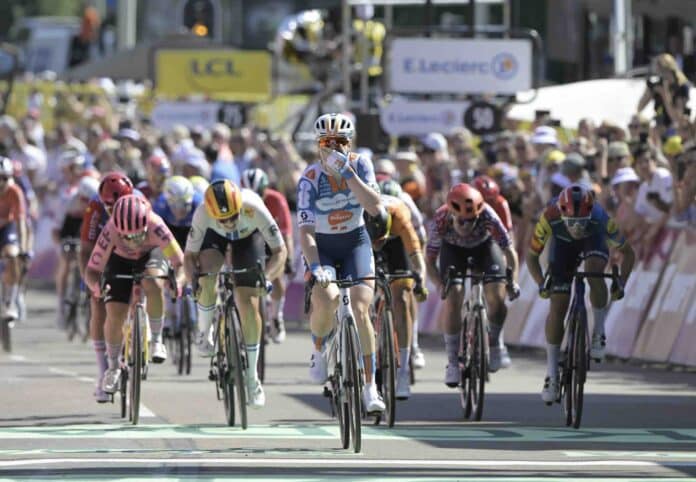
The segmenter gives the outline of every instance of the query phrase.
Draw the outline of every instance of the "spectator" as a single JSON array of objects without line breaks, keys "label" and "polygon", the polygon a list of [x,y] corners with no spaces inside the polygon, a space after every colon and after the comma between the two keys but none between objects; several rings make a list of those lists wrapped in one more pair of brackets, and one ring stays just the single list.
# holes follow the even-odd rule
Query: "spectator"
[{"label": "spectator", "polygon": [[426,181],[425,176],[420,168],[418,156],[414,152],[408,151],[400,151],[395,154],[393,160],[398,173],[398,178],[404,191],[411,195],[414,201],[418,202],[425,194],[426,190]]},{"label": "spectator", "polygon": [[640,183],[640,179],[633,168],[629,167],[621,167],[616,171],[611,180],[612,193],[615,200],[613,203],[615,207],[613,214],[624,235],[629,239],[634,238],[638,229],[640,229],[642,223],[641,218],[635,211],[636,198]]},{"label": "spectator", "polygon": [[696,226],[696,146],[692,146],[672,163],[674,197],[675,201],[674,212],[677,221],[687,223],[692,226]]},{"label": "spectator", "polygon": [[669,127],[678,126],[680,120],[685,112],[689,97],[690,83],[677,64],[672,55],[665,53],[655,58],[653,62],[653,68],[656,75],[648,77],[644,93],[639,102],[637,109],[638,115],[652,100],[654,103],[655,119],[661,135]]}]

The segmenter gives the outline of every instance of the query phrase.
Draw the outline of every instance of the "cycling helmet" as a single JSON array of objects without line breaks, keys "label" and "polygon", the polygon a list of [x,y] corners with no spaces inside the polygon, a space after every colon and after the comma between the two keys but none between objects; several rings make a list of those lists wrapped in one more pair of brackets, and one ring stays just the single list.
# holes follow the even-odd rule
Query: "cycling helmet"
[{"label": "cycling helmet", "polygon": [[578,184],[572,184],[564,189],[559,196],[557,204],[563,218],[588,218],[591,214],[594,203],[594,197],[590,190]]},{"label": "cycling helmet", "polygon": [[182,176],[174,176],[167,179],[163,186],[163,194],[166,201],[171,209],[182,208],[192,203],[195,192],[193,185],[188,179]]},{"label": "cycling helmet", "polygon": [[248,169],[243,172],[241,178],[241,183],[242,187],[250,189],[260,195],[262,195],[269,183],[268,175],[262,170],[257,168],[252,169]]},{"label": "cycling helmet", "polygon": [[324,137],[343,137],[350,140],[354,136],[355,130],[353,121],[346,115],[338,113],[327,113],[317,118],[314,124],[314,128],[317,139]]},{"label": "cycling helmet", "polygon": [[191,176],[189,179],[193,186],[195,191],[202,195],[204,195],[205,192],[210,183],[208,180],[201,176]]},{"label": "cycling helmet", "polygon": [[112,172],[106,174],[99,185],[98,192],[101,200],[105,206],[113,206],[120,197],[132,194],[133,192],[133,182],[125,175],[118,172]]},{"label": "cycling helmet", "polygon": [[151,206],[149,202],[141,196],[130,194],[120,197],[116,202],[113,209],[112,218],[117,231],[121,235],[125,236],[144,233],[147,227],[151,210]]},{"label": "cycling helmet", "polygon": [[403,191],[399,183],[393,180],[385,180],[379,183],[380,191],[383,195],[384,194],[396,197],[400,197]]},{"label": "cycling helmet", "polygon": [[98,180],[90,176],[86,176],[81,178],[78,184],[77,193],[79,197],[88,200],[93,198],[99,192],[99,188],[100,184]]},{"label": "cycling helmet", "polygon": [[151,155],[146,161],[146,167],[147,169],[160,174],[165,175],[169,174],[171,170],[171,164],[168,158],[162,155]]},{"label": "cycling helmet", "polygon": [[388,158],[380,158],[375,162],[374,166],[374,170],[377,175],[382,174],[390,177],[396,175],[396,168],[392,160]]},{"label": "cycling helmet", "polygon": [[240,188],[231,181],[225,179],[223,180],[218,180],[209,185],[205,193],[205,204],[208,214],[216,220],[222,220],[234,217],[238,215],[240,211],[242,202],[242,196]]},{"label": "cycling helmet", "polygon": [[479,191],[466,183],[461,183],[452,187],[448,193],[447,198],[447,206],[450,211],[460,218],[469,219],[475,219],[484,210],[484,199]]},{"label": "cycling helmet", "polygon": [[59,164],[61,168],[65,169],[73,167],[78,167],[83,168],[86,164],[86,160],[84,156],[79,152],[71,149],[64,152],[60,155],[59,160]]},{"label": "cycling helmet", "polygon": [[474,178],[473,182],[473,186],[483,195],[484,199],[495,199],[500,193],[500,189],[496,181],[485,175],[481,175]]},{"label": "cycling helmet", "polygon": [[13,162],[8,158],[4,157],[0,157],[0,175],[7,176],[8,178],[13,176],[14,172]]},{"label": "cycling helmet", "polygon": [[390,236],[392,221],[392,216],[386,209],[382,208],[377,216],[371,216],[366,210],[363,212],[363,216],[366,228],[370,237],[373,242],[384,240]]}]

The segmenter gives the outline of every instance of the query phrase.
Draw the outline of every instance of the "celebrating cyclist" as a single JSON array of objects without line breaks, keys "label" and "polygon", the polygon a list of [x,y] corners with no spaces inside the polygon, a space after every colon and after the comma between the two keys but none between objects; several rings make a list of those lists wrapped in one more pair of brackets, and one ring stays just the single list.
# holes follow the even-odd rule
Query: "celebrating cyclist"
[{"label": "celebrating cyclist", "polygon": [[0,257],[5,260],[6,264],[2,278],[2,298],[0,306],[0,322],[17,320],[18,312],[15,302],[19,288],[20,272],[20,253],[28,253],[27,238],[27,214],[25,197],[20,187],[15,184],[13,178],[13,165],[11,160],[0,156]]},{"label": "celebrating cyclist", "polygon": [[[250,189],[259,195],[277,223],[288,251],[285,266],[285,274],[292,274],[292,267],[293,240],[292,233],[292,221],[288,203],[284,195],[277,191],[268,187],[269,181],[267,174],[261,169],[256,168],[243,171],[241,181],[242,187]],[[271,308],[270,312],[274,331],[273,340],[276,344],[283,342],[286,336],[283,313],[286,289],[285,277],[281,276],[273,280],[273,289],[271,293]]]},{"label": "celebrating cyclist", "polygon": [[[99,185],[98,195],[90,200],[83,217],[80,234],[81,245],[79,256],[80,271],[84,279],[87,265],[97,240],[108,220],[114,204],[120,197],[132,194],[134,190],[132,181],[122,173],[112,172],[105,175]],[[106,345],[104,338],[104,327],[106,316],[105,302],[102,298],[90,296],[90,332],[97,361],[98,375],[94,395],[97,403],[106,403],[110,398],[102,389],[101,382],[107,369]]]},{"label": "celebrating cyclist", "polygon": [[381,201],[387,211],[386,219],[382,216],[371,216],[365,211],[365,223],[377,257],[381,257],[388,273],[394,273],[412,268],[418,276],[414,288],[412,279],[399,279],[392,282],[392,302],[399,349],[399,366],[397,374],[396,397],[400,399],[407,399],[410,395],[410,376],[409,361],[412,339],[413,315],[411,309],[412,288],[418,301],[426,301],[427,291],[422,284],[425,274],[425,264],[421,245],[411,221],[411,214],[405,203],[395,197],[382,194]]},{"label": "celebrating cyclist", "polygon": [[[263,262],[266,258],[266,244],[271,254],[265,265],[265,278],[272,280],[282,275],[287,251],[275,220],[259,196],[249,189],[241,189],[229,180],[217,180],[210,185],[206,191],[203,204],[195,211],[185,250],[185,267],[187,276],[194,287],[198,282],[198,273],[218,273],[223,263],[228,247],[231,248],[231,263],[234,269],[254,269],[259,261]],[[266,293],[267,286],[260,286],[260,274],[251,272],[235,276],[235,291],[249,363],[247,389],[252,407],[259,408],[265,405],[265,395],[258,376],[257,369],[261,331],[261,318],[259,310],[260,293]],[[205,276],[200,278],[197,307],[199,331],[197,344],[202,354],[208,356],[213,355],[212,326],[217,293],[215,277]]]},{"label": "celebrating cyclist", "polygon": [[[125,279],[114,279],[114,275],[122,274],[129,275],[142,272],[149,275],[164,276],[169,268],[166,259],[177,272],[177,280],[182,287],[183,275],[180,269],[183,263],[183,254],[179,245],[161,218],[153,212],[150,203],[141,196],[131,194],[120,197],[114,205],[111,217],[104,227],[97,241],[86,269],[86,281],[95,297],[104,296],[106,307],[105,338],[108,366],[102,381],[102,390],[107,393],[113,393],[118,389],[121,371],[119,363],[122,341],[122,326],[128,314],[133,281]],[[147,297],[147,309],[153,333],[151,350],[153,362],[157,356],[167,356],[160,335],[163,309],[162,290],[153,280],[143,280],[143,289]],[[104,293],[101,292],[101,274],[105,273],[108,285]],[[159,320],[159,325],[154,324],[151,320]]]},{"label": "celebrating cyclist", "polygon": [[[549,404],[558,398],[560,383],[558,378],[561,344],[564,333],[563,321],[569,304],[573,274],[582,260],[585,264],[585,271],[603,273],[609,257],[609,247],[616,248],[623,256],[620,272],[621,285],[611,294],[612,301],[623,298],[623,288],[632,270],[635,258],[634,251],[619,230],[615,222],[595,200],[592,192],[583,186],[575,184],[565,188],[558,197],[552,200],[543,213],[536,225],[527,259],[527,265],[531,276],[539,285],[541,298],[550,298],[550,315],[546,322],[547,354],[547,372],[541,398]],[[591,346],[591,357],[600,360],[604,357],[606,342],[604,326],[608,310],[608,292],[604,278],[587,278],[594,317],[594,325]],[[550,283],[544,283],[539,257],[548,241],[552,240],[549,257]]]},{"label": "celebrating cyclist", "polygon": [[[312,308],[310,324],[314,347],[310,368],[310,378],[317,383],[324,383],[328,377],[328,368],[323,349],[334,328],[333,323],[339,302],[339,289],[330,281],[335,277],[357,279],[374,275],[374,262],[370,240],[362,218],[364,209],[370,216],[387,215],[381,203],[372,164],[364,158],[350,152],[351,140],[355,131],[352,120],[343,114],[324,114],[315,121],[314,127],[319,147],[319,161],[306,169],[298,184],[297,201],[301,246],[307,265],[316,282],[312,291]],[[366,281],[350,289],[351,304],[357,323],[364,361],[366,382],[363,394],[363,401],[368,412],[384,412],[385,406],[378,393],[374,378],[376,366],[374,329],[369,316],[369,307],[373,299],[374,281]]]},{"label": "celebrating cyclist", "polygon": [[[508,265],[513,271],[513,283],[508,294],[512,300],[520,294],[517,282],[518,259],[507,230],[496,213],[484,200],[480,192],[468,184],[461,183],[452,187],[448,193],[446,203],[437,210],[429,227],[426,253],[429,276],[441,293],[448,270],[451,265],[459,272],[466,272],[469,259],[473,258],[473,271],[487,275],[503,275]],[[448,359],[444,381],[448,387],[457,387],[460,379],[458,353],[461,328],[461,313],[464,296],[463,285],[452,287],[444,303],[445,323],[445,347]],[[500,334],[507,314],[507,308],[504,302],[506,292],[504,282],[487,283],[483,288],[490,321],[489,343],[490,347],[489,371],[494,372],[501,368]],[[437,265],[439,256],[439,270]]]}]

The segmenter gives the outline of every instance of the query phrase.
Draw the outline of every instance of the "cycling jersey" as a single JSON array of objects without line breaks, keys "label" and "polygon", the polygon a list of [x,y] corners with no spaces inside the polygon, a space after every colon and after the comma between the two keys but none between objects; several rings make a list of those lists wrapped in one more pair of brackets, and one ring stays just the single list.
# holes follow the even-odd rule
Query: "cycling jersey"
[{"label": "cycling jersey", "polygon": [[[31,182],[28,177],[24,173],[20,176],[15,176],[14,179],[15,184],[21,189],[24,195],[27,206],[29,206],[30,202],[36,200],[36,195],[33,189]],[[32,214],[30,212],[30,217]]]},{"label": "cycling jersey", "polygon": [[81,241],[85,243],[95,243],[97,240],[103,228],[108,221],[109,215],[103,203],[97,195],[89,201],[89,202],[84,214],[81,227],[80,236]]},{"label": "cycling jersey", "polygon": [[203,198],[200,193],[195,192],[190,210],[184,218],[177,220],[173,212],[167,202],[163,193],[158,196],[152,203],[154,212],[162,218],[176,239],[180,246],[185,246],[195,211],[203,203]]},{"label": "cycling jersey", "polygon": [[279,192],[270,188],[266,188],[263,194],[263,199],[264,203],[277,223],[281,234],[286,237],[292,235],[292,222],[289,207],[286,198]]},{"label": "cycling jersey", "polygon": [[[88,268],[99,272],[103,272],[112,253],[125,260],[139,260],[156,248],[160,248],[173,267],[177,268],[183,264],[183,252],[162,219],[154,213],[150,213],[147,226],[147,234],[145,240],[140,246],[134,247],[124,241],[118,233],[112,217],[105,225],[98,239],[90,257]],[[92,286],[93,291],[97,288]]]},{"label": "cycling jersey", "polygon": [[491,206],[484,204],[483,210],[475,222],[473,229],[468,234],[463,235],[454,230],[453,218],[446,205],[441,206],[436,212],[429,225],[428,234],[428,240],[426,252],[428,259],[435,260],[444,242],[451,245],[466,248],[473,248],[482,244],[492,238],[502,249],[506,249],[511,243],[510,235],[499,217]]},{"label": "cycling jersey", "polygon": [[[337,180],[333,175],[325,173],[318,162],[306,169],[298,184],[297,196],[298,220],[298,226],[313,226],[316,233],[327,234],[347,233],[364,225],[363,214],[363,209],[344,179]],[[360,179],[378,192],[379,191],[372,164],[367,158],[351,153],[348,158],[352,168]]]},{"label": "cycling jersey", "polygon": [[[561,217],[561,212],[557,205],[558,198],[554,198],[545,209],[536,225],[530,248],[531,252],[538,255],[542,252],[549,239],[553,238],[566,243],[583,243],[584,241],[573,238],[569,233]],[[584,238],[594,238],[599,237],[605,240],[608,245],[619,248],[625,244],[626,239],[620,232],[616,223],[599,204],[594,203]]]},{"label": "cycling jersey", "polygon": [[251,235],[256,231],[260,232],[264,240],[271,250],[277,249],[285,244],[280,234],[278,226],[276,222],[261,198],[250,189],[241,188],[242,202],[239,218],[232,231],[226,230],[213,218],[208,214],[205,204],[201,204],[194,213],[190,232],[185,246],[186,251],[196,253],[200,252],[204,240],[208,231],[212,231],[218,235],[229,240],[236,240],[245,238]]},{"label": "cycling jersey", "polygon": [[391,236],[387,239],[400,239],[403,243],[404,249],[408,255],[421,251],[421,245],[413,226],[411,222],[411,215],[407,206],[398,198],[382,194],[381,201],[391,216]]},{"label": "cycling jersey", "polygon": [[399,198],[408,208],[411,214],[411,223],[413,227],[416,232],[421,243],[425,243],[425,229],[424,222],[422,214],[416,205],[412,197],[405,191],[401,191],[399,194]]},{"label": "cycling jersey", "polygon": [[15,184],[12,180],[8,180],[4,192],[0,193],[0,228],[12,222],[16,222],[26,217],[26,203],[25,198],[20,187]]},{"label": "cycling jersey", "polygon": [[512,218],[510,208],[508,203],[506,199],[502,195],[498,194],[496,198],[490,201],[486,201],[495,211],[508,231],[511,231],[513,227],[512,222]]}]

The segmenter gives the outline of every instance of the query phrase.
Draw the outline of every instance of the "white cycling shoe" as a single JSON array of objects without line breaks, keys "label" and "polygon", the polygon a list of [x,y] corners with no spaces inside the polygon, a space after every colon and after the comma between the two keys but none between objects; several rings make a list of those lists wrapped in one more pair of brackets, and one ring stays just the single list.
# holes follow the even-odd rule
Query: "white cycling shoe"
[{"label": "white cycling shoe", "polygon": [[445,383],[448,387],[453,388],[457,387],[460,382],[460,372],[458,364],[449,364],[446,366],[445,379]]},{"label": "white cycling shoe", "polygon": [[413,347],[411,353],[413,365],[415,369],[420,369],[425,368],[426,362],[424,354],[420,347]]},{"label": "white cycling shoe", "polygon": [[13,322],[17,320],[19,316],[17,308],[12,300],[12,302],[4,303],[3,302],[4,308],[2,311],[2,317],[5,321],[9,322]]},{"label": "white cycling shoe", "polygon": [[396,384],[395,397],[399,400],[406,400],[410,397],[411,393],[410,388],[410,374],[408,369],[403,368],[399,368],[397,372]]},{"label": "white cycling shoe", "polygon": [[284,320],[278,319],[273,320],[274,333],[272,337],[272,341],[277,344],[284,342],[286,338],[286,332],[285,327]]},{"label": "white cycling shoe", "polygon": [[368,414],[382,413],[385,409],[385,405],[378,392],[377,391],[376,385],[377,384],[373,383],[369,385],[366,384],[363,390],[363,401],[365,409]]},{"label": "white cycling shoe", "polygon": [[121,372],[120,367],[115,369],[107,369],[103,377],[101,385],[101,389],[108,394],[112,394],[118,391]]},{"label": "white cycling shoe", "polygon": [[258,409],[264,407],[266,402],[265,395],[261,382],[257,379],[256,379],[247,384],[248,404],[253,408]]},{"label": "white cycling shoe", "polygon": [[557,376],[552,378],[548,376],[545,379],[544,386],[541,395],[542,400],[549,406],[559,398],[560,380]]},{"label": "white cycling shoe", "polygon": [[505,369],[510,367],[512,365],[512,361],[507,348],[504,343],[501,342],[500,346],[500,350],[501,358],[500,357],[501,364],[501,368]]},{"label": "white cycling shoe", "polygon": [[325,383],[328,378],[328,367],[327,363],[326,358],[321,351],[314,350],[311,356],[309,372],[309,377],[312,382],[317,384],[321,384]]},{"label": "white cycling shoe", "polygon": [[591,344],[590,355],[593,360],[600,362],[604,360],[606,348],[606,336],[603,334],[593,334]]},{"label": "white cycling shoe", "polygon": [[158,364],[163,363],[167,358],[167,351],[166,347],[164,343],[160,341],[152,341],[151,344],[152,362]]}]

